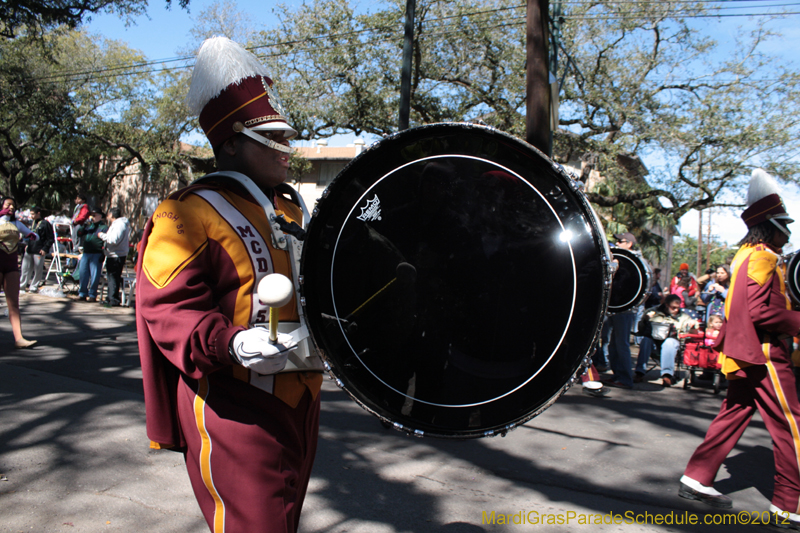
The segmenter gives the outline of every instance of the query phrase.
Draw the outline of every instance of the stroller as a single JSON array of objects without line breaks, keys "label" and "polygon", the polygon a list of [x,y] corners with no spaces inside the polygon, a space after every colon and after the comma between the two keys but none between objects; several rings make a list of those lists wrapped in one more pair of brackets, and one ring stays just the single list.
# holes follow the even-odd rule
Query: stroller
[{"label": "stroller", "polygon": [[697,371],[713,371],[713,388],[714,394],[719,394],[722,386],[723,377],[721,371],[721,366],[719,362],[719,353],[710,346],[705,345],[705,332],[698,333],[685,333],[680,335],[683,354],[682,359],[683,365],[687,368],[688,376],[684,379],[683,388],[688,390],[693,386],[698,386]]}]

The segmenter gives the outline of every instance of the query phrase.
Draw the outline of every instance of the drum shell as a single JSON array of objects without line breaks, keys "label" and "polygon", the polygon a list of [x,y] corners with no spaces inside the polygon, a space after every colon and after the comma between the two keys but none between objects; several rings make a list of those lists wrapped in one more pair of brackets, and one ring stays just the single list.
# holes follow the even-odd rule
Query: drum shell
[{"label": "drum shell", "polygon": [[787,292],[795,310],[800,310],[800,250],[784,256],[784,263],[786,266],[786,273],[785,277]]},{"label": "drum shell", "polygon": [[614,314],[628,312],[643,304],[647,298],[652,281],[652,269],[640,252],[616,247],[612,247],[611,252],[620,265],[613,277],[608,308],[608,314]]},{"label": "drum shell", "polygon": [[[301,299],[313,339],[335,381],[366,409],[403,430],[416,434],[448,438],[469,438],[502,433],[536,415],[558,398],[581,373],[597,338],[608,301],[611,268],[604,233],[588,202],[570,177],[530,145],[496,130],[476,125],[442,124],[410,129],[378,143],[353,160],[329,186],[318,205],[308,229],[301,266]],[[557,246],[550,238],[538,255],[520,237],[529,232],[533,240],[545,241],[525,223],[538,224],[537,213],[513,213],[514,224],[481,219],[489,212],[522,207],[507,190],[522,192],[552,211],[547,222],[557,224],[570,249],[575,288],[553,287],[544,279],[538,286],[525,280],[525,260],[533,275]],[[514,353],[514,339],[531,335],[529,330],[539,327],[542,331],[556,329],[556,339],[537,340],[536,347],[553,345],[548,362],[524,368],[526,361]],[[547,317],[553,307],[571,320],[562,330],[524,321],[532,317]],[[506,257],[502,267],[492,270],[486,257],[489,253]],[[474,195],[458,180],[470,180],[479,190]],[[492,186],[481,190],[483,177],[491,175]],[[542,286],[550,297],[532,298]],[[369,266],[362,268],[353,257],[360,255]],[[511,375],[513,384],[497,385]],[[475,235],[458,225],[471,225]],[[560,291],[563,302],[554,301]]]}]

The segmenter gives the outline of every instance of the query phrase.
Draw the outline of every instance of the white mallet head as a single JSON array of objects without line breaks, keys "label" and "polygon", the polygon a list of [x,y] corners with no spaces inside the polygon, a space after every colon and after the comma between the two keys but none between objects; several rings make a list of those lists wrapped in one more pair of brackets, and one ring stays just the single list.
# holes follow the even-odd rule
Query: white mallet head
[{"label": "white mallet head", "polygon": [[294,290],[291,280],[282,274],[274,273],[266,276],[259,282],[257,290],[259,300],[264,304],[274,308],[282,307],[291,301]]}]

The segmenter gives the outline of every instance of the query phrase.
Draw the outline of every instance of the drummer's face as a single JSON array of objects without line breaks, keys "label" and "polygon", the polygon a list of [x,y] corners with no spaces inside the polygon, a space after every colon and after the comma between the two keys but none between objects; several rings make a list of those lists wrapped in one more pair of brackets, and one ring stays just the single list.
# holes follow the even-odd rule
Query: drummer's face
[{"label": "drummer's face", "polygon": [[[234,142],[235,150],[234,160],[235,169],[251,178],[260,188],[272,188],[286,181],[288,173],[290,154],[278,151],[256,141],[244,135],[237,135]],[[289,146],[289,141],[285,139],[282,132],[257,132],[281,144]]]},{"label": "drummer's face", "polygon": [[[776,228],[773,236],[772,243],[776,248],[781,249],[789,242],[789,235],[781,231]],[[781,226],[786,229],[787,232],[792,233],[789,229],[787,224],[783,223],[783,221],[777,221]]]},{"label": "drummer's face", "polygon": [[668,309],[669,313],[674,316],[675,315],[680,311],[680,302],[678,301],[673,301],[669,304]]}]

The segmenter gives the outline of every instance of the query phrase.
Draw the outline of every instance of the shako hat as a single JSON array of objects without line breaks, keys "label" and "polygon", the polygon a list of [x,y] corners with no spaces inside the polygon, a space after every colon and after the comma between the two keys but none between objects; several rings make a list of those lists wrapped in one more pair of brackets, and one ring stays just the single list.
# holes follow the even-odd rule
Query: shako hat
[{"label": "shako hat", "polygon": [[780,196],[780,189],[774,178],[762,169],[755,169],[752,173],[747,196],[747,207],[741,216],[743,220],[749,229],[766,221],[770,221],[784,233],[789,234],[785,226],[776,222],[781,219],[786,225],[795,221],[790,217]]},{"label": "shako hat", "polygon": [[292,149],[253,133],[255,131],[283,131],[287,140],[295,137],[298,133],[288,125],[286,113],[274,87],[274,83],[267,75],[266,69],[253,54],[237,43],[225,37],[215,36],[204,41],[198,52],[186,101],[191,111],[199,117],[199,122],[214,149],[235,134],[241,132],[271,147],[287,153]]}]

